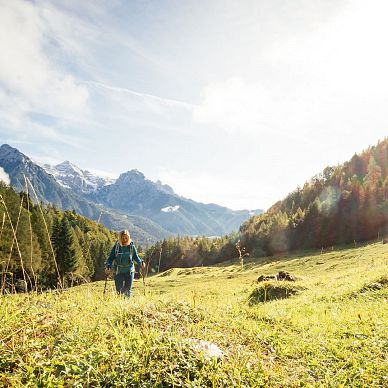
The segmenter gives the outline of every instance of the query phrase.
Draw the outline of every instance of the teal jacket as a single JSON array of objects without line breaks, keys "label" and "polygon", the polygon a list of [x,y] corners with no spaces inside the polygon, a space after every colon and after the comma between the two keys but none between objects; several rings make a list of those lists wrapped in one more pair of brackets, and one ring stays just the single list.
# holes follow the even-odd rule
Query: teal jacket
[{"label": "teal jacket", "polygon": [[121,246],[117,241],[112,249],[106,262],[106,268],[113,268],[115,274],[135,272],[135,268],[134,261],[141,265],[142,261],[138,254],[135,246],[133,242],[126,246]]}]

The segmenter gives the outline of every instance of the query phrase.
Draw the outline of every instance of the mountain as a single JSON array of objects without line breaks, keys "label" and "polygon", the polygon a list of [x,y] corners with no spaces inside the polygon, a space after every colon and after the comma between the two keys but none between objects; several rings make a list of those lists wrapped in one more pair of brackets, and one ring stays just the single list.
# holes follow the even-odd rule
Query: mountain
[{"label": "mountain", "polygon": [[117,180],[95,176],[88,171],[82,170],[70,162],[66,161],[55,166],[43,165],[46,171],[52,174],[60,184],[83,196],[93,202],[119,211],[123,213],[145,217],[152,220],[173,234],[202,235],[222,235],[238,229],[241,224],[253,214],[259,214],[261,210],[251,211],[246,210],[234,211],[227,208],[212,204],[203,204],[178,196],[171,187],[162,183],[161,181],[153,182],[145,178],[144,174],[135,169],[121,174]]},{"label": "mountain", "polygon": [[[134,215],[150,219],[174,234],[201,235],[224,235],[236,229],[253,213],[246,210],[234,211],[227,208],[212,204],[203,204],[178,196],[171,187],[162,183],[161,181],[153,182],[145,178],[144,174],[135,169],[121,174],[117,180],[97,176],[76,166],[67,160],[55,166],[51,166],[46,164],[42,166],[46,171],[54,176],[58,183],[93,202],[129,215]],[[256,210],[253,214],[258,214],[261,212]]]},{"label": "mountain", "polygon": [[[100,219],[103,224],[109,228],[116,230],[125,228],[131,230],[133,237],[141,243],[146,244],[163,238],[171,234],[152,221],[145,218],[133,215],[123,214],[116,210],[108,208],[92,202],[83,197],[81,189],[72,189],[69,183],[65,185],[62,178],[62,184],[58,183],[54,176],[46,172],[43,168],[36,164],[29,158],[14,148],[4,143],[0,148],[0,165],[9,176],[11,186],[18,191],[25,191],[25,184],[24,175],[29,178],[36,192],[38,199],[46,204],[52,204],[63,210],[73,209],[78,213],[92,219],[96,220]],[[78,181],[75,178],[73,184]],[[66,182],[70,183],[71,179]]]},{"label": "mountain", "polygon": [[82,170],[75,165],[68,161],[53,166],[46,164],[41,165],[46,172],[54,176],[57,182],[64,187],[70,189],[74,192],[82,194],[93,192],[108,184],[112,184],[115,180],[111,178],[98,176],[93,174],[87,170]]},{"label": "mountain", "polygon": [[236,211],[214,204],[203,204],[180,196],[169,186],[159,181],[153,182],[145,178],[144,174],[136,170],[123,172],[117,180],[100,177],[79,168],[68,161],[59,164],[55,166],[46,165],[40,166],[34,163],[26,156],[8,145],[2,145],[0,149],[0,165],[10,176],[12,186],[17,190],[23,190],[24,186],[23,174],[29,177],[38,193],[38,197],[46,203],[52,203],[62,209],[73,209],[83,215],[96,220],[102,213],[101,220],[107,227],[115,229],[127,228],[136,231],[134,235],[142,236],[140,240],[152,242],[172,234],[189,235],[202,235],[211,236],[227,234],[238,229],[241,224],[253,214],[260,214],[261,210],[246,210]]},{"label": "mountain", "polygon": [[[113,184],[104,186],[87,196],[88,199],[127,214],[141,215],[152,220],[174,234],[189,235],[223,235],[238,229],[241,224],[253,214],[249,210],[234,211],[215,204],[207,204],[199,203],[175,194],[171,187],[150,181],[140,171],[132,170],[121,174]],[[254,214],[261,213],[257,209]]]}]

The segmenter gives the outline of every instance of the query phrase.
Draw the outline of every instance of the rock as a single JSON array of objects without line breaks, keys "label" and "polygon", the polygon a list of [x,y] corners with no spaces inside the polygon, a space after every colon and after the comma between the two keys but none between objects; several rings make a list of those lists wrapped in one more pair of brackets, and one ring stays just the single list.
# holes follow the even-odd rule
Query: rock
[{"label": "rock", "polygon": [[223,351],[216,345],[208,341],[195,339],[190,339],[190,342],[195,350],[202,353],[203,354],[205,358],[210,359],[220,359],[224,357],[226,355],[224,351]]},{"label": "rock", "polygon": [[278,275],[278,280],[292,281],[293,283],[295,280],[295,278],[289,273],[284,271],[280,271]]},{"label": "rock", "polygon": [[260,275],[258,279],[256,280],[259,282],[271,280],[277,280],[277,279],[276,275],[270,275],[264,276],[266,275]]},{"label": "rock", "polygon": [[260,275],[257,280],[257,282],[260,282],[272,280],[286,281],[290,281],[294,282],[295,281],[295,277],[289,273],[284,271],[280,271],[277,275]]},{"label": "rock", "polygon": [[373,282],[375,283],[371,283],[368,287],[370,289],[375,290],[379,290],[383,288],[383,285],[382,284],[378,282]]}]

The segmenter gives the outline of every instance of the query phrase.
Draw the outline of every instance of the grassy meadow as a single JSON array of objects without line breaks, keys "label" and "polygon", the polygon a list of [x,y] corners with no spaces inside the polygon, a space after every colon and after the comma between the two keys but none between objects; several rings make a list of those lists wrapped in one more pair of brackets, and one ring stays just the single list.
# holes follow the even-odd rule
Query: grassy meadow
[{"label": "grassy meadow", "polygon": [[[107,293],[103,296],[104,282],[82,285],[63,292],[9,295],[0,298],[0,386],[30,387],[87,387],[110,386],[131,387],[297,387],[301,386],[324,387],[388,387],[388,244],[379,243],[357,248],[337,249],[325,253],[313,252],[261,259],[249,258],[242,269],[238,261],[217,266],[170,270],[147,279],[144,287],[142,280],[135,281],[132,298],[126,299],[115,296],[112,280],[108,282]],[[295,276],[296,282],[269,281],[258,283],[257,276],[275,274],[283,270]],[[201,348],[203,344],[220,351],[217,358]]]}]

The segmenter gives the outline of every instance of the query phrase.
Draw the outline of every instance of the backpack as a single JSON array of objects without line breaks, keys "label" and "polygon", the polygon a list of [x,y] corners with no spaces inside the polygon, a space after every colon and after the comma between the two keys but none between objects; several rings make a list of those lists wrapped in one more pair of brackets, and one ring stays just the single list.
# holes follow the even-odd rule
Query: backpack
[{"label": "backpack", "polygon": [[132,241],[129,245],[129,261],[127,255],[120,255],[120,246],[118,242],[116,242],[115,249],[115,254],[113,262],[113,266],[114,272],[117,276],[117,274],[125,273],[129,273],[133,265],[133,259],[132,261],[133,253],[133,243]]}]

